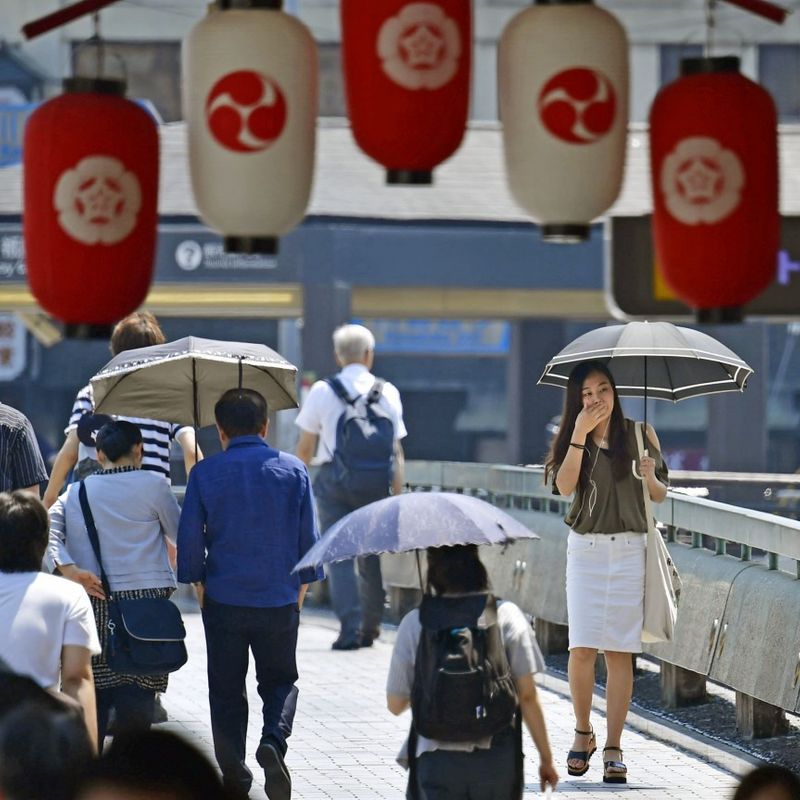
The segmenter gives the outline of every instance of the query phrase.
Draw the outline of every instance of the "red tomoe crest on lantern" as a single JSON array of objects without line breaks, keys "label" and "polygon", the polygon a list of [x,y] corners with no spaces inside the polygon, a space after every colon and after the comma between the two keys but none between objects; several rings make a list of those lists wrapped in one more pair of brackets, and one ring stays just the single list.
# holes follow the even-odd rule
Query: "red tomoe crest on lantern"
[{"label": "red tomoe crest on lantern", "polygon": [[684,302],[696,309],[703,320],[739,319],[742,305],[754,298],[774,279],[779,241],[778,176],[776,113],[772,99],[765,90],[739,73],[737,58],[687,59],[682,64],[683,76],[659,92],[650,114],[651,172],[654,196],[653,232],[658,262],[666,282]]},{"label": "red tomoe crest on lantern", "polygon": [[227,74],[216,82],[209,93],[206,104],[206,115],[209,128],[217,142],[226,148],[238,152],[255,152],[266,149],[280,136],[285,127],[287,115],[286,99],[277,82],[258,72],[250,70],[239,70]]},{"label": "red tomoe crest on lantern", "polygon": [[42,307],[60,320],[73,324],[109,325],[137,308],[145,299],[151,280],[156,238],[158,174],[158,133],[153,119],[141,107],[119,95],[125,90],[121,81],[71,79],[65,82],[66,93],[41,105],[27,121],[24,145],[24,228],[27,276],[31,291]]},{"label": "red tomoe crest on lantern", "polygon": [[580,242],[589,238],[591,222],[607,210],[619,193],[623,172],[627,126],[628,84],[628,43],[624,29],[615,17],[591,2],[537,2],[517,14],[508,22],[498,46],[498,87],[508,185],[516,202],[538,222],[543,239],[554,242]]},{"label": "red tomoe crest on lantern", "polygon": [[315,145],[317,101],[317,60],[314,40],[307,28],[294,16],[281,12],[280,3],[261,0],[239,0],[235,3],[217,3],[215,9],[198,22],[186,38],[183,51],[184,94],[190,172],[194,197],[202,220],[223,235],[226,252],[277,253],[279,239],[304,218],[312,186]]},{"label": "red tomoe crest on lantern", "polygon": [[355,139],[365,152],[387,168],[389,183],[430,183],[433,168],[455,152],[463,137],[468,110],[471,39],[471,13],[469,0],[437,0],[433,2],[412,2],[397,0],[365,3],[360,0],[341,0],[344,65],[348,110]]},{"label": "red tomoe crest on lantern", "polygon": [[546,82],[539,93],[538,108],[542,123],[551,134],[568,143],[577,144],[593,143],[608,133],[613,126],[616,109],[616,95],[612,84],[602,72],[588,68],[576,67],[559,72]]}]

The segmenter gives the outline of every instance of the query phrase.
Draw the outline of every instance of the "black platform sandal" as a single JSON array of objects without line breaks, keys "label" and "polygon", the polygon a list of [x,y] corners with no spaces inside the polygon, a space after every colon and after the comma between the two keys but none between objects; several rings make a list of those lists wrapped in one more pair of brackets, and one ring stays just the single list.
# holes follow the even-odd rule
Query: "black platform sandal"
[{"label": "black platform sandal", "polygon": [[[627,767],[621,759],[623,756],[623,752],[621,748],[617,746],[607,746],[603,748],[604,762],[603,783],[623,784],[627,783]],[[618,751],[620,755],[620,760],[605,760],[605,752],[609,750]]]},{"label": "black platform sandal", "polygon": [[[567,757],[567,771],[570,776],[583,776],[588,770],[591,757],[596,751],[596,738],[592,726],[589,731],[582,731],[575,728],[575,733],[584,736],[590,736],[588,750],[582,751],[570,750]],[[579,769],[569,765],[569,760],[581,760],[585,762],[583,767]]]}]

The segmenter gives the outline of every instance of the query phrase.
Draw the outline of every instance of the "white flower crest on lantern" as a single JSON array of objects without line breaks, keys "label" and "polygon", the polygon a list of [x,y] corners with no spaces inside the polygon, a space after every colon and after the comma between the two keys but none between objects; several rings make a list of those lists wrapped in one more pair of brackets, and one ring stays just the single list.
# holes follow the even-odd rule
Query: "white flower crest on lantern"
[{"label": "white flower crest on lantern", "polygon": [[715,139],[708,137],[690,137],[680,141],[676,147],[664,160],[660,175],[660,187],[664,195],[666,207],[672,216],[687,225],[714,224],[728,217],[739,205],[745,180],[745,173],[741,162],[734,152],[725,148]]},{"label": "white flower crest on lantern", "polygon": [[84,158],[73,168],[64,171],[56,184],[53,200],[61,227],[70,237],[85,244],[115,244],[127,237],[135,227],[141,204],[141,191],[139,181],[133,172],[126,170],[122,162],[113,157],[98,155]]},{"label": "white flower crest on lantern", "polygon": [[458,26],[439,6],[431,3],[410,3],[402,8],[397,16],[388,18],[383,24],[378,35],[377,48],[384,72],[396,83],[410,90],[427,89],[437,89],[447,84],[456,74],[462,47]]}]

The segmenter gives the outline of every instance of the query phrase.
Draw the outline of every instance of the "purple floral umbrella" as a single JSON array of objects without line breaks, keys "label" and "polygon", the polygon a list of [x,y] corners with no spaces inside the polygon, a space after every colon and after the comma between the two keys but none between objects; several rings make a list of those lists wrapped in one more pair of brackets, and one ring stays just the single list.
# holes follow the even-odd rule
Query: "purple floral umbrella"
[{"label": "purple floral umbrella", "polygon": [[370,554],[409,552],[428,548],[466,544],[485,545],[510,543],[518,539],[536,539],[540,537],[505,512],[482,500],[471,496],[446,492],[411,492],[389,497],[372,503],[348,514],[333,525],[294,568],[295,572],[305,568]]}]

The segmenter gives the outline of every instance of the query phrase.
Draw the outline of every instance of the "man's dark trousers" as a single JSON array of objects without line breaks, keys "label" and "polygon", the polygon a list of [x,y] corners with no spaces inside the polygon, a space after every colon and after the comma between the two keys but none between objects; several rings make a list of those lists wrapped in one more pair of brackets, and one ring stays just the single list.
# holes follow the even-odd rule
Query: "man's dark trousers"
[{"label": "man's dark trousers", "polygon": [[[378,638],[385,600],[379,556],[371,555],[357,558],[358,577],[355,573],[353,558],[327,565],[331,603],[341,626],[340,638],[348,643],[358,641],[360,635],[370,638]],[[384,496],[343,498],[339,492],[331,464],[322,464],[319,469],[314,484],[314,493],[317,504],[319,527],[321,534],[346,514],[390,494],[388,485]]]},{"label": "man's dark trousers", "polygon": [[253,777],[245,762],[248,709],[245,681],[251,650],[254,658],[258,691],[263,704],[263,724],[261,742],[272,742],[283,755],[287,748],[286,740],[291,734],[297,696],[296,646],[300,612],[296,605],[268,608],[246,607],[217,603],[206,596],[202,614],[206,638],[210,710],[215,754],[226,784],[245,793],[249,790]]}]

